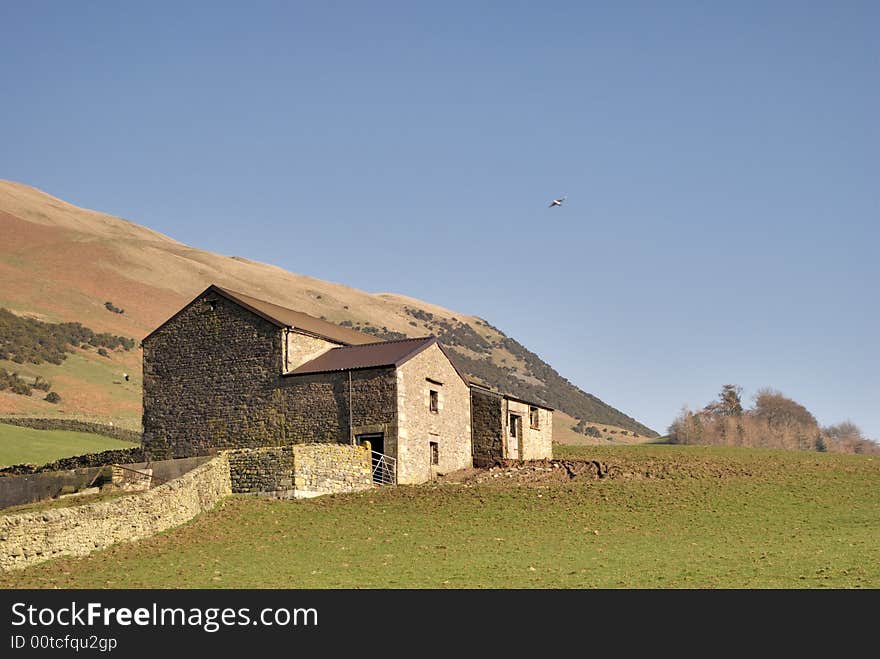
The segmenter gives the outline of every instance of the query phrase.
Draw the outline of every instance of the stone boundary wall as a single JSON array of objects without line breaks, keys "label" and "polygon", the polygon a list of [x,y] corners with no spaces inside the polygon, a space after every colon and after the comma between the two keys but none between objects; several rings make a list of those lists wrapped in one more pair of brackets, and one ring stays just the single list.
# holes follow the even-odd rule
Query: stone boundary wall
[{"label": "stone boundary wall", "polygon": [[0,478],[0,511],[9,507],[32,503],[56,497],[67,489],[76,491],[88,486],[94,482],[104,483],[100,473],[106,471],[112,464],[126,468],[121,470],[131,476],[132,472],[148,469],[152,472],[151,486],[157,486],[163,483],[177,478],[208,460],[209,456],[154,462],[143,462],[137,463],[119,462],[91,467],[11,475]]},{"label": "stone boundary wall", "polygon": [[0,423],[42,430],[62,430],[84,432],[103,435],[117,439],[137,443],[141,443],[141,432],[109,425],[72,419],[54,418],[0,417]]},{"label": "stone boundary wall", "polygon": [[342,444],[315,443],[276,447],[227,450],[223,452],[229,462],[232,491],[236,493],[249,493],[280,498],[299,498],[331,493],[353,492],[373,488],[370,452],[361,447]]},{"label": "stone boundary wall", "polygon": [[231,493],[229,463],[225,455],[219,455],[174,480],[140,494],[132,494],[107,501],[65,508],[9,515],[0,517],[0,570],[5,571],[21,568],[63,555],[81,556],[119,542],[138,540],[184,523],[200,513],[211,509],[223,498]]},{"label": "stone boundary wall", "polygon": [[294,460],[293,445],[288,446],[246,449],[236,449],[224,451],[229,463],[231,487],[232,493],[275,493],[292,492],[294,488]]},{"label": "stone boundary wall", "polygon": [[114,464],[125,464],[143,462],[145,458],[143,449],[139,446],[126,449],[113,449],[101,452],[63,458],[51,463],[42,465],[22,464],[5,467],[0,470],[0,477],[41,473],[93,467],[99,467]]}]

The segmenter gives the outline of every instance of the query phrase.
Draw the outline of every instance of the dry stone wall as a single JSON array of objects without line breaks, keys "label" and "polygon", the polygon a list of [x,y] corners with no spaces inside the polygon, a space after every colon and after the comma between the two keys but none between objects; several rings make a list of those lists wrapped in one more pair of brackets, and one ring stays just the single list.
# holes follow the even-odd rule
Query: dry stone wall
[{"label": "dry stone wall", "polygon": [[141,432],[117,426],[66,418],[43,418],[21,417],[0,417],[0,423],[43,430],[65,430],[98,434],[130,442],[141,443]]},{"label": "dry stone wall", "polygon": [[249,493],[280,498],[296,498],[331,493],[354,492],[372,487],[370,454],[367,450],[357,446],[337,444],[303,444],[277,447],[231,450],[224,452],[229,461],[231,485],[233,493]]},{"label": "dry stone wall", "polygon": [[220,455],[197,467],[179,478],[143,493],[124,496],[107,501],[65,508],[17,514],[0,517],[0,570],[18,569],[59,556],[70,555],[80,556],[119,542],[137,540],[181,524],[214,507],[220,500],[231,492],[229,466],[226,455]]}]

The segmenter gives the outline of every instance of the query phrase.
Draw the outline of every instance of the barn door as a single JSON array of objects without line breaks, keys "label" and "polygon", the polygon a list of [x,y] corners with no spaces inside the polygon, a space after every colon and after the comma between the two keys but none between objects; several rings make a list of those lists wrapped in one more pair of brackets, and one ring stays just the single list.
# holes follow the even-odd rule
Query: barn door
[{"label": "barn door", "polygon": [[520,458],[520,447],[522,428],[522,416],[515,414],[509,414],[507,434],[507,458],[516,460]]}]

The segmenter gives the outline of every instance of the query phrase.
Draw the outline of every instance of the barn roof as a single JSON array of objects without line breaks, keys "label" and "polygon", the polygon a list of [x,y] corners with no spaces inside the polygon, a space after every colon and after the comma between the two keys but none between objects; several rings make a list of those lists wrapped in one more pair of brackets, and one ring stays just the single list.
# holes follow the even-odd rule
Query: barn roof
[{"label": "barn roof", "polygon": [[[376,342],[376,337],[337,325],[328,321],[232,290],[212,285],[193,299],[197,300],[209,292],[213,292],[234,302],[278,327],[289,328],[324,338],[334,342],[349,345],[367,344]],[[146,339],[189,306],[190,302],[168,320],[151,332]]]},{"label": "barn roof", "polygon": [[438,341],[435,336],[378,342],[363,345],[353,345],[334,348],[293,370],[287,375],[295,375],[391,366],[399,366]]},{"label": "barn roof", "polygon": [[470,388],[479,390],[501,398],[514,401],[541,408],[552,412],[555,409],[543,403],[504,393],[490,387],[471,378],[466,381]]}]

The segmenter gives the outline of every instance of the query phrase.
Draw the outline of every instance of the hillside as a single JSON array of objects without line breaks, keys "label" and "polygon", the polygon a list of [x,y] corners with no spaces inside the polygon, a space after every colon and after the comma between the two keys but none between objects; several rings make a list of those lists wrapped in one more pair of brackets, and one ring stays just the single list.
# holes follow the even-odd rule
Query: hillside
[{"label": "hillside", "polygon": [[[127,220],[77,207],[26,185],[0,180],[0,306],[20,315],[51,323],[78,322],[95,332],[141,339],[211,282],[384,338],[435,334],[450,348],[463,370],[477,380],[525,398],[541,401],[577,419],[627,429],[651,438],[658,434],[566,380],[531,351],[482,318],[465,315],[402,295],[371,293],[294,273],[236,256],[224,256],[193,248]],[[77,349],[61,364],[31,364],[0,360],[0,367],[26,378],[48,380],[63,401],[58,405],[0,390],[0,414],[59,415],[99,419],[133,427],[140,419],[140,350],[113,350],[105,357],[92,350]]]}]

